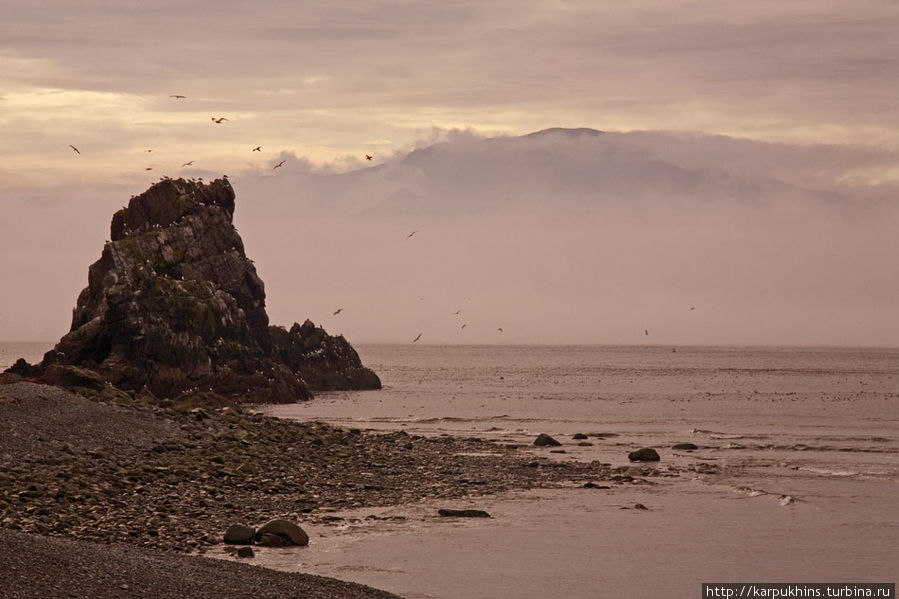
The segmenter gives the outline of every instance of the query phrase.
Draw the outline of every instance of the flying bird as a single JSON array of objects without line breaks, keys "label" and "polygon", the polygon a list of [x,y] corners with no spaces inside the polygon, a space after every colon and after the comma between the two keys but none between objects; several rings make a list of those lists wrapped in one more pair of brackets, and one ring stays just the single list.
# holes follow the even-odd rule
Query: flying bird
[{"label": "flying bird", "polygon": [[223,121],[227,121],[230,120],[225,117],[221,117],[217,118],[215,117],[211,117],[211,120],[215,123],[220,125]]},{"label": "flying bird", "polygon": [[692,311],[696,310],[695,306],[691,306],[690,310]]},{"label": "flying bird", "polygon": [[193,164],[194,160],[192,160],[190,161],[185,163],[181,165],[183,167],[190,166]]},{"label": "flying bird", "polygon": [[497,330],[498,331],[502,333],[503,332],[503,328],[502,327],[498,327]]},{"label": "flying bird", "polygon": [[144,150],[145,153],[149,153],[153,151],[152,149],[148,149]]},{"label": "flying bird", "polygon": [[407,235],[406,239],[408,239],[415,235],[418,231],[419,230],[414,230],[414,231]]},{"label": "flying bird", "polygon": [[152,167],[146,167],[145,170],[148,171],[152,170]]},{"label": "flying bird", "polygon": [[466,328],[467,324],[462,324],[460,330],[464,330]]},{"label": "flying bird", "polygon": [[254,148],[251,150],[254,152],[261,152],[261,146],[258,146]]},{"label": "flying bird", "polygon": [[366,154],[365,156],[366,160],[371,161],[373,157],[372,155],[368,155]]},{"label": "flying bird", "polygon": [[343,310],[342,308],[338,308],[337,310],[333,312],[333,316],[334,314],[335,316],[341,313]]},{"label": "flying bird", "polygon": [[287,161],[283,160],[273,167],[273,170],[278,168],[282,166],[282,165]]},{"label": "flying bird", "polygon": [[458,309],[458,310],[451,314],[456,315],[460,315],[462,311],[462,309]]},{"label": "flying bird", "polygon": [[79,150],[73,145],[69,144],[69,147],[73,149],[74,151],[75,152],[80,155],[81,154]]},{"label": "flying bird", "polygon": [[177,99],[185,99],[186,97],[185,95],[173,94],[174,95],[170,95],[169,97]]},{"label": "flying bird", "polygon": [[423,333],[419,333],[415,338],[416,339],[413,339],[412,343],[415,343],[421,338],[422,334]]}]

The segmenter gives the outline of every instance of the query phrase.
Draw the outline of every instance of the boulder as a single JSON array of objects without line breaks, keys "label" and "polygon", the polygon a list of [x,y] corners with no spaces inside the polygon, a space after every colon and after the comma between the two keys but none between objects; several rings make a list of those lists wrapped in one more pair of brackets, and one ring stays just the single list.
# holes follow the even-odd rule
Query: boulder
[{"label": "boulder", "polygon": [[[333,337],[309,321],[288,330],[270,325],[265,306],[265,289],[252,261],[245,254],[242,240],[232,222],[235,206],[235,192],[225,178],[205,184],[199,181],[163,178],[112,216],[110,241],[105,243],[100,258],[88,268],[88,285],[77,298],[70,330],[36,367],[17,361],[13,372],[71,388],[101,389],[104,383],[140,395],[169,399],[200,391],[246,402],[290,402],[311,397],[311,390],[381,388],[377,375],[362,365],[357,353],[342,336]],[[97,373],[86,377],[75,367]]]},{"label": "boulder", "polygon": [[289,521],[281,519],[277,519],[269,522],[264,525],[256,531],[255,539],[257,544],[265,546],[305,546],[309,544],[309,537],[299,526]]},{"label": "boulder", "polygon": [[252,547],[245,546],[239,548],[236,553],[238,558],[251,558],[255,557],[255,553]]},{"label": "boulder", "polygon": [[582,433],[577,433],[573,435],[572,439],[577,440],[585,440],[589,437],[586,434]]},{"label": "boulder", "polygon": [[442,517],[455,517],[478,518],[490,518],[491,516],[486,511],[474,509],[439,509],[438,514]]},{"label": "boulder", "polygon": [[679,450],[694,450],[698,449],[698,446],[692,443],[679,443],[672,446],[672,449]]},{"label": "boulder", "polygon": [[41,368],[30,364],[23,358],[19,358],[14,364],[5,371],[5,373],[12,374],[27,378],[36,377],[41,376],[43,372]]},{"label": "boulder", "polygon": [[533,444],[536,446],[544,447],[545,446],[561,446],[561,443],[553,438],[547,434],[541,433],[535,440]]},{"label": "boulder", "polygon": [[244,525],[236,524],[229,527],[224,534],[223,540],[225,544],[242,545],[249,545],[253,543],[255,538],[256,532],[254,528]]},{"label": "boulder", "polygon": [[80,387],[97,391],[103,390],[106,385],[103,378],[98,373],[88,369],[71,365],[51,364],[44,371],[42,378],[44,382],[54,385],[71,389]]},{"label": "boulder", "polygon": [[592,482],[588,482],[583,484],[583,488],[602,489],[609,489],[612,488],[606,485],[599,485],[595,483]]},{"label": "boulder", "polygon": [[628,459],[631,461],[659,461],[660,457],[656,450],[652,448],[642,448],[628,454]]},{"label": "boulder", "polygon": [[268,547],[286,547],[292,545],[287,537],[271,533],[265,533],[258,536],[256,542],[258,545]]}]

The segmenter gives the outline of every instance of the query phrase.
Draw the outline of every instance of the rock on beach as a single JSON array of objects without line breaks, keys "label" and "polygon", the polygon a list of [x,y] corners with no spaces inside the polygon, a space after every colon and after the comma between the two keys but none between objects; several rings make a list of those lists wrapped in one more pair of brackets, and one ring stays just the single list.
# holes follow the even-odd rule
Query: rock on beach
[{"label": "rock on beach", "polygon": [[561,443],[549,435],[542,432],[535,440],[533,444],[540,447],[547,446],[561,446]]},{"label": "rock on beach", "polygon": [[256,532],[254,528],[244,525],[237,524],[229,527],[224,534],[223,540],[225,544],[242,545],[249,545],[253,543],[255,538]]},{"label": "rock on beach", "polygon": [[257,544],[265,546],[307,546],[309,543],[309,538],[306,532],[297,525],[289,521],[281,519],[277,519],[269,522],[256,531],[255,538]]},{"label": "rock on beach", "polygon": [[489,513],[485,511],[476,509],[439,509],[438,514],[442,517],[453,517],[476,518],[489,518],[491,517]]},{"label": "rock on beach", "polygon": [[652,448],[642,448],[628,454],[628,459],[631,461],[660,461],[660,457],[656,450]]},{"label": "rock on beach", "polygon": [[679,443],[672,446],[672,449],[679,450],[694,450],[698,449],[698,446],[692,443]]}]

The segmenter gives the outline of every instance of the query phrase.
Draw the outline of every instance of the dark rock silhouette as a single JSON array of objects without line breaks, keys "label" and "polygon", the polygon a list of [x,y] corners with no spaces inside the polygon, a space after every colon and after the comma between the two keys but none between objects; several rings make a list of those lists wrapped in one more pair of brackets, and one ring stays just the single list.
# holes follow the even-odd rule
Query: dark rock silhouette
[{"label": "dark rock silhouette", "polygon": [[278,547],[289,546],[305,546],[309,544],[309,538],[307,533],[300,527],[292,522],[281,519],[277,519],[269,522],[256,531],[255,539],[257,544],[264,546]]},{"label": "dark rock silhouette", "polygon": [[536,446],[561,446],[561,443],[549,435],[544,433],[540,433],[533,443]]},{"label": "dark rock silhouette", "polygon": [[628,453],[628,459],[631,461],[659,461],[660,457],[656,450],[652,448],[642,448]]},{"label": "dark rock silhouette", "polygon": [[207,184],[191,180],[165,178],[150,188],[112,216],[111,241],[105,244],[100,259],[89,267],[88,285],[77,298],[71,329],[35,368],[21,360],[8,371],[28,377],[52,377],[55,383],[70,387],[86,377],[74,367],[96,372],[99,378],[119,388],[136,392],[145,388],[161,399],[198,391],[208,391],[245,402],[290,402],[311,397],[310,390],[381,388],[377,375],[362,365],[357,353],[342,336],[333,337],[309,321],[288,329],[270,326],[266,312],[264,284],[244,252],[243,242],[232,223],[236,197],[230,183],[222,178]]}]

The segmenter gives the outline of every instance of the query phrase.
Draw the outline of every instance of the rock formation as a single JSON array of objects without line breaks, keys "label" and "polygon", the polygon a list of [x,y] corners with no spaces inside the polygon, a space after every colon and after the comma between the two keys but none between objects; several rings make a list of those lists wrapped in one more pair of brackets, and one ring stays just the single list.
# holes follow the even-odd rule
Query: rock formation
[{"label": "rock formation", "polygon": [[270,326],[266,312],[264,284],[244,252],[243,242],[232,223],[236,197],[230,183],[222,178],[207,184],[191,180],[165,178],[150,188],[112,216],[111,241],[105,244],[100,259],[89,267],[88,285],[78,297],[70,330],[36,367],[19,360],[9,371],[26,376],[85,379],[75,368],[97,372],[98,378],[119,388],[136,392],[145,388],[160,399],[194,391],[208,391],[246,402],[288,402],[310,397],[310,390],[381,388],[377,375],[362,365],[357,353],[342,336],[333,337],[309,321],[288,329]]}]

